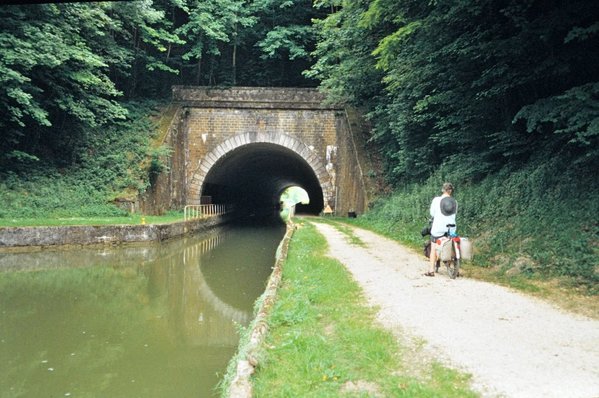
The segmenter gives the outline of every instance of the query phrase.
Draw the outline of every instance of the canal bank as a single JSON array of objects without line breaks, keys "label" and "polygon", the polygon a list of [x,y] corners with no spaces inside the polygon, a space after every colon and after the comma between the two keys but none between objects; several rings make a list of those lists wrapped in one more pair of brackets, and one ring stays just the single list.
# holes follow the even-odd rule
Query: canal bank
[{"label": "canal bank", "polygon": [[[276,304],[268,320],[269,333],[257,355],[259,364],[252,379],[254,397],[322,396],[372,396],[515,397],[554,396],[595,397],[599,391],[596,369],[599,358],[596,344],[599,328],[596,320],[564,312],[543,301],[491,284],[464,278],[452,280],[442,271],[434,278],[422,276],[427,261],[421,255],[377,234],[324,220],[305,220],[294,236],[290,247]],[[461,338],[450,339],[438,330],[454,330]]]},{"label": "canal bank", "polygon": [[256,301],[255,309],[256,315],[254,319],[242,335],[237,353],[232,359],[229,364],[223,385],[223,396],[231,398],[252,398],[253,392],[251,377],[254,373],[258,364],[259,351],[262,349],[262,345],[268,332],[268,319],[272,311],[276,298],[278,289],[281,282],[283,271],[283,266],[287,258],[290,242],[296,227],[290,220],[287,224],[286,232],[277,249],[275,263],[264,292]]},{"label": "canal bank", "polygon": [[82,245],[111,245],[127,243],[139,243],[156,241],[160,242],[173,238],[208,230],[229,221],[228,216],[213,216],[215,217],[161,224],[89,226],[85,225],[69,226],[15,227],[0,227],[0,252],[28,250],[53,246]]}]

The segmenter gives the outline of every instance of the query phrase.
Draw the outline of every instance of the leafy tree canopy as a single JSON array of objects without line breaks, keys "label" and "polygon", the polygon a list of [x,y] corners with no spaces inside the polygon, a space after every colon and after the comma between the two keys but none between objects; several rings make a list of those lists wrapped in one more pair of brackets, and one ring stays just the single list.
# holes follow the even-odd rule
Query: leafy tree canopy
[{"label": "leafy tree canopy", "polygon": [[119,103],[126,99],[145,97],[167,97],[173,84],[224,85],[280,85],[303,86],[316,84],[300,74],[308,65],[315,38],[310,19],[319,13],[307,1],[243,0],[141,0],[122,2],[68,3],[4,6],[0,10],[0,112],[4,117],[0,119],[0,128],[5,134],[0,146],[0,165],[7,167],[44,159],[66,165],[76,162],[91,130],[126,117],[128,111]]},{"label": "leafy tree canopy", "polygon": [[321,80],[321,85],[333,98],[359,104],[367,103],[375,127],[373,139],[380,144],[392,181],[423,180],[444,162],[459,165],[469,177],[479,178],[506,165],[515,167],[533,158],[564,157],[583,167],[597,167],[599,100],[597,93],[599,54],[594,50],[599,32],[599,7],[592,2],[580,1],[562,2],[502,0],[416,1],[373,0],[369,1],[343,1],[340,9],[318,22],[320,38],[315,53],[319,58],[308,74]]},{"label": "leafy tree canopy", "polygon": [[71,3],[7,6],[0,9],[0,126],[5,138],[0,145],[0,163],[4,166],[51,158],[67,165],[77,161],[92,129],[124,118],[127,113],[120,100],[141,97],[167,97],[173,84],[276,86],[320,86],[332,101],[365,107],[374,128],[372,137],[383,154],[391,181],[422,180],[444,163],[459,166],[467,177],[477,179],[508,165],[515,168],[534,159],[559,156],[580,169],[598,166],[599,54],[595,49],[599,33],[599,6],[589,1],[491,0],[426,1],[404,0],[143,0],[126,2]]}]

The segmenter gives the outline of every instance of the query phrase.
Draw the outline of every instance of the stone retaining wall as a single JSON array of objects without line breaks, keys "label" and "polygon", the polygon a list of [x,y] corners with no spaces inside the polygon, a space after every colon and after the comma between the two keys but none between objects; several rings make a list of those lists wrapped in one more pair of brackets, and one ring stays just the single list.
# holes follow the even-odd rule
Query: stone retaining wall
[{"label": "stone retaining wall", "polygon": [[0,227],[0,252],[7,251],[13,251],[26,248],[66,245],[114,244],[157,241],[161,241],[191,233],[207,230],[213,227],[226,222],[226,217],[220,216],[198,220],[184,221],[166,224],[130,225],[91,226],[57,226],[35,227]]}]

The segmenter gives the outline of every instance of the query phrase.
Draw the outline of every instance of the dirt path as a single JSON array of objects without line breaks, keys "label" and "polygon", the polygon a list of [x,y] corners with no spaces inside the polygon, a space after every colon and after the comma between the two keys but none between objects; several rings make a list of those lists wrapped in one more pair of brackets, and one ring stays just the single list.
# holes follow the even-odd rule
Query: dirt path
[{"label": "dirt path", "polygon": [[371,232],[355,228],[354,234],[366,245],[362,246],[350,244],[346,235],[329,225],[314,223],[329,243],[330,255],[343,263],[361,286],[371,304],[380,307],[378,316],[383,325],[394,331],[400,339],[425,340],[424,355],[431,355],[443,362],[473,375],[473,387],[487,397],[576,397],[599,398],[599,321],[563,312],[544,302],[496,285],[464,278],[450,280],[444,272],[432,278],[423,276],[427,259],[394,242]]}]

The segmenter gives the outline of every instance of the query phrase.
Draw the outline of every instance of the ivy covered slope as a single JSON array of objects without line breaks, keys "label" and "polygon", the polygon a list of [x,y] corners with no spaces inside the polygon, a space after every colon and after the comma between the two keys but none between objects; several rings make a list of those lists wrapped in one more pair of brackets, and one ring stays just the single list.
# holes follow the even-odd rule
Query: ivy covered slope
[{"label": "ivy covered slope", "polygon": [[366,107],[374,129],[372,140],[378,144],[386,165],[386,175],[397,191],[393,198],[377,203],[371,217],[391,231],[398,231],[400,223],[407,222],[413,227],[408,234],[416,234],[424,222],[431,197],[438,194],[441,181],[450,180],[456,185],[460,209],[459,220],[461,231],[476,238],[482,264],[497,267],[503,272],[511,268],[524,274],[564,275],[598,293],[599,265],[599,185],[596,174],[599,167],[599,53],[594,49],[599,39],[599,4],[582,0],[563,2],[501,0],[419,1],[374,0],[370,1],[329,1],[335,12],[317,22],[321,36],[316,52],[318,59],[308,74],[319,79],[332,98]]},{"label": "ivy covered slope", "polygon": [[49,220],[56,218],[125,216],[126,212],[110,203],[118,197],[126,197],[133,198],[148,187],[153,164],[152,159],[158,159],[165,149],[153,144],[153,138],[159,133],[156,124],[150,116],[159,114],[158,103],[146,102],[132,102],[122,105],[128,116],[121,121],[108,125],[88,128],[85,139],[77,143],[71,162],[62,162],[58,159],[48,158],[44,160],[22,157],[15,160],[10,170],[3,169],[0,173],[0,201],[3,205],[0,209],[0,219],[28,219],[37,218]]}]

